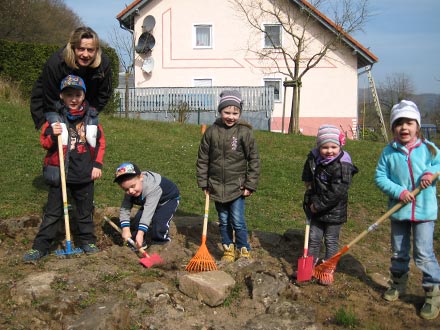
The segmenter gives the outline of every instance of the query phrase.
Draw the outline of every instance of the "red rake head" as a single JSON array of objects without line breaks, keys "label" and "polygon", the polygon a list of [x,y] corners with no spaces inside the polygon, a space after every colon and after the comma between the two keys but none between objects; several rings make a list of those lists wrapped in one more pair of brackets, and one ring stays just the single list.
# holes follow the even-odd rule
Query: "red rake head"
[{"label": "red rake head", "polygon": [[140,263],[147,268],[149,268],[155,265],[164,263],[165,261],[157,254],[152,254],[139,259]]}]

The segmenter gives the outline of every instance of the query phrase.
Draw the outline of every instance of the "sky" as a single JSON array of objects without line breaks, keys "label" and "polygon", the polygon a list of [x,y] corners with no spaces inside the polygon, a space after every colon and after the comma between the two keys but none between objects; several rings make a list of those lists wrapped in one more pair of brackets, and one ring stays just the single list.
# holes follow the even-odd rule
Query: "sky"
[{"label": "sky", "polygon": [[[357,32],[351,35],[365,47],[369,49],[379,60],[373,67],[371,71],[376,85],[397,74],[405,74],[413,83],[416,93],[440,93],[440,0],[369,0],[369,11],[371,16],[363,27],[363,31]],[[116,15],[133,1],[105,0],[64,0],[64,3],[82,19],[83,23],[93,28],[103,40],[109,41],[114,28],[120,30]],[[360,87],[369,87],[365,73],[360,79]]]}]

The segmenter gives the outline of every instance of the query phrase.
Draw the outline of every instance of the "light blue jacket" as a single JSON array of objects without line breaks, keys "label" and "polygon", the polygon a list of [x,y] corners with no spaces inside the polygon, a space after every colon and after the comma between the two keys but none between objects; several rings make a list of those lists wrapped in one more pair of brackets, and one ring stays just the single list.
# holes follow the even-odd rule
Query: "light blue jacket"
[{"label": "light blue jacket", "polygon": [[[398,203],[400,195],[406,190],[412,191],[419,185],[421,177],[427,173],[435,174],[436,172],[440,172],[440,151],[434,144],[426,140],[422,141],[419,139],[413,148],[409,150],[402,145],[394,141],[387,145],[383,150],[376,168],[375,177],[375,182],[379,189],[389,196],[389,209]],[[437,220],[437,214],[438,210],[436,192],[436,180],[433,185],[423,190],[418,194],[414,203],[408,203],[393,214],[390,219],[397,220],[405,220],[418,221],[429,220],[433,221]],[[437,152],[434,157],[426,145],[430,144]]]}]

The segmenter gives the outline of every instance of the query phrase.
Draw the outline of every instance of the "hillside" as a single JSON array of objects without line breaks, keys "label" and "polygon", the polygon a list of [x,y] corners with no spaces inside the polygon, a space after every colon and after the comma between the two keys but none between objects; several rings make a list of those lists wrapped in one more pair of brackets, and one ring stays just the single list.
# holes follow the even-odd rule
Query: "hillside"
[{"label": "hillside", "polygon": [[[41,179],[41,163],[44,153],[40,146],[27,109],[0,102],[0,124],[2,135],[1,155],[6,165],[2,181],[0,219],[0,329],[175,329],[189,330],[252,329],[438,329],[440,320],[424,321],[416,315],[423,302],[423,293],[420,284],[421,275],[412,263],[409,292],[403,300],[390,304],[381,299],[389,264],[389,227],[386,223],[350,249],[339,262],[334,286],[326,287],[311,283],[296,283],[293,276],[303,245],[304,216],[301,208],[303,188],[300,176],[305,157],[315,140],[309,137],[287,136],[265,132],[255,132],[262,161],[262,172],[259,190],[248,200],[246,213],[254,259],[248,264],[238,261],[228,266],[219,264],[219,269],[235,279],[235,287],[222,305],[211,307],[182,293],[179,289],[179,281],[185,274],[184,268],[200,246],[204,197],[196,186],[194,168],[201,129],[196,126],[128,120],[101,116],[108,143],[104,176],[96,185],[96,205],[95,222],[100,252],[94,255],[79,255],[63,258],[52,255],[35,264],[22,264],[21,257],[30,248],[41,219],[41,211],[46,199],[45,187]],[[175,181],[181,190],[182,202],[172,226],[173,241],[168,245],[150,248],[149,253],[157,253],[167,262],[149,270],[141,266],[136,255],[121,243],[118,235],[102,222],[104,214],[116,221],[121,192],[112,182],[112,172],[118,163],[130,159],[144,168],[159,172]],[[347,149],[360,170],[350,191],[349,222],[343,227],[340,246],[347,244],[378,218],[385,210],[385,198],[375,187],[372,179],[377,158],[383,146],[379,143],[348,141]],[[207,247],[216,261],[220,260],[221,254],[215,209],[211,205]],[[436,254],[440,255],[440,230],[438,226],[435,234]],[[266,293],[257,292],[258,281],[269,282]]]}]

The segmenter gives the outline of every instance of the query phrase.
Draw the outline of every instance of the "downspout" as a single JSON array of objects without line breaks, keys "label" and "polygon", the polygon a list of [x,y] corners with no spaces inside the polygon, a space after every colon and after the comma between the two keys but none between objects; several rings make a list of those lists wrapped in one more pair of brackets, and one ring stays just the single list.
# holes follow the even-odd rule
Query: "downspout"
[{"label": "downspout", "polygon": [[[130,73],[130,68],[128,68],[128,72],[125,72],[125,100],[124,104],[125,110],[125,117],[128,118],[129,116],[129,82],[128,84]],[[132,36],[132,44],[133,58],[132,56],[133,63],[131,63],[131,69],[133,73],[133,80],[134,78],[134,68],[135,54],[135,50],[134,43],[135,45],[134,34],[134,30],[129,29],[129,28],[122,24],[121,20],[120,23],[120,27],[124,30],[128,31]]]}]

